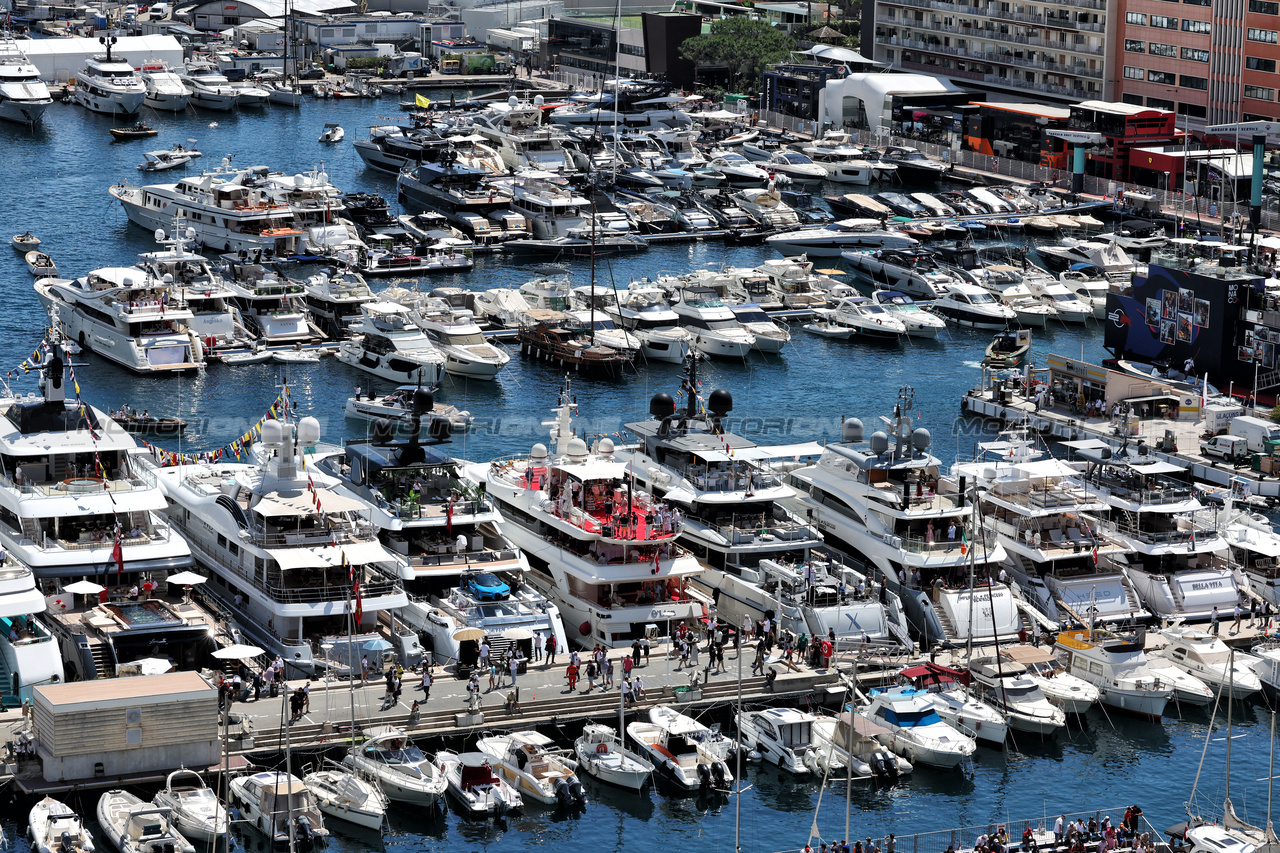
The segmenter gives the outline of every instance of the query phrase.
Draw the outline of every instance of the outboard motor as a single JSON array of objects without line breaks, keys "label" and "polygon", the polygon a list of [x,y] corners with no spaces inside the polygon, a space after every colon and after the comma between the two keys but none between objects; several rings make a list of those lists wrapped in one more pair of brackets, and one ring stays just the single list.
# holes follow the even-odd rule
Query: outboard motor
[{"label": "outboard motor", "polygon": [[575,807],[584,809],[587,804],[587,794],[582,784],[576,777],[569,781],[568,786],[571,798]]},{"label": "outboard motor", "polygon": [[299,815],[295,820],[295,837],[299,843],[310,847],[314,840],[313,830],[309,821],[305,816]]},{"label": "outboard motor", "polygon": [[711,772],[716,788],[723,790],[728,789],[728,784],[726,780],[727,774],[727,769],[723,761],[718,761],[712,765]]},{"label": "outboard motor", "polygon": [[555,782],[554,791],[557,807],[566,808],[571,805],[572,797],[569,785],[565,779],[559,779]]},{"label": "outboard motor", "polygon": [[509,807],[502,795],[501,787],[494,787],[491,794],[494,805],[494,813],[495,817],[503,817],[507,812]]},{"label": "outboard motor", "polygon": [[166,842],[164,845],[164,853],[175,853],[175,845],[171,842]]},{"label": "outboard motor", "polygon": [[701,789],[705,790],[711,786],[711,770],[707,764],[697,764],[697,772],[699,779]]},{"label": "outboard motor", "polygon": [[881,751],[875,751],[870,758],[870,764],[874,777],[879,781],[885,782],[889,779],[888,767],[884,756]]},{"label": "outboard motor", "polygon": [[61,834],[59,848],[60,853],[72,853],[74,848],[72,839],[70,833],[64,830]]}]

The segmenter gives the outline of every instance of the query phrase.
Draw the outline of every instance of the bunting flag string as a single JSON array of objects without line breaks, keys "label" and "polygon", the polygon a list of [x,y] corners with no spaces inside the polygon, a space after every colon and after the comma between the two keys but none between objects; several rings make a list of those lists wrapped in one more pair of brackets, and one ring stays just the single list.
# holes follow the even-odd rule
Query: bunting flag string
[{"label": "bunting flag string", "polygon": [[[243,434],[224,447],[214,450],[191,453],[179,453],[159,447],[139,438],[139,443],[150,452],[163,468],[191,464],[211,464],[232,455],[238,462],[248,451],[251,444],[260,439],[263,425],[269,420],[276,420],[286,404],[285,399],[288,392],[287,387],[271,404],[266,414]],[[313,486],[309,486],[313,501],[319,511],[319,498]]]}]

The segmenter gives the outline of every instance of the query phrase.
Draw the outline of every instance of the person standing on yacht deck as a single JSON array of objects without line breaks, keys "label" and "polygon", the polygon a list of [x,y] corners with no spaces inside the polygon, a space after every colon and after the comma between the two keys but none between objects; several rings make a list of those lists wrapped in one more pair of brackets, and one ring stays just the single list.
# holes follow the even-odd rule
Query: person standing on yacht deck
[{"label": "person standing on yacht deck", "polygon": [[1061,815],[1056,820],[1054,826],[1055,843],[1059,845],[1062,843],[1065,818],[1065,815]]},{"label": "person standing on yacht deck", "polygon": [[533,658],[534,662],[542,660],[544,643],[544,638],[541,631],[535,632],[534,640],[532,644]]}]

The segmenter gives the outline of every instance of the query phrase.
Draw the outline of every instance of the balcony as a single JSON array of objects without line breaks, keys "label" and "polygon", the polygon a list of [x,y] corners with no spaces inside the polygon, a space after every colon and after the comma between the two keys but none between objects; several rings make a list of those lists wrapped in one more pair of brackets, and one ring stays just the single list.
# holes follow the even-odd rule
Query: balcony
[{"label": "balcony", "polygon": [[[1091,47],[1086,44],[1062,42],[1009,32],[1004,32],[988,27],[981,27],[962,21],[955,26],[949,26],[939,22],[916,20],[879,14],[874,19],[879,24],[958,35],[975,40],[987,40],[1035,47],[1047,51],[1055,51],[1092,56],[1102,56],[1106,51],[1101,47]],[[1101,71],[1086,75],[1101,77]]]},{"label": "balcony", "polygon": [[[1064,18],[1053,15],[1042,15],[1023,12],[1005,11],[992,7],[985,8],[942,2],[942,0],[881,0],[880,6],[902,6],[926,9],[962,16],[966,15],[997,20],[1004,20],[1036,26],[1101,33],[1105,32],[1105,24],[1079,21],[1069,17]],[[1103,49],[1099,48],[1094,51],[1101,55]]]},{"label": "balcony", "polygon": [[[927,53],[952,56],[973,61],[1015,67],[1037,69],[1052,73],[1075,77],[1101,79],[1102,73],[1098,70],[1076,65],[1068,65],[993,52],[976,52],[969,49],[917,41],[903,41],[899,39],[891,39],[888,43],[906,50],[912,50]],[[971,76],[967,79],[983,79],[976,76]]]}]

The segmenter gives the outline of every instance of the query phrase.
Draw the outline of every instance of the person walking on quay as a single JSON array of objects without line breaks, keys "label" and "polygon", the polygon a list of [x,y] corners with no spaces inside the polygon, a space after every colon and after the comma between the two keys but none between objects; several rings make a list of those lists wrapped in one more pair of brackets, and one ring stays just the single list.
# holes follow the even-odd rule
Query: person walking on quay
[{"label": "person walking on quay", "polygon": [[545,646],[546,656],[546,666],[550,667],[555,665],[555,658],[557,651],[557,641],[554,633],[550,633],[547,638]]},{"label": "person walking on quay", "polygon": [[763,643],[759,643],[756,648],[756,654],[751,671],[752,676],[758,674],[763,675],[766,656],[766,651]]},{"label": "person walking on quay", "polygon": [[518,657],[514,656],[510,659],[509,668],[512,687],[517,687],[517,682],[518,671],[519,665],[519,661]]},{"label": "person walking on quay", "polygon": [[1210,619],[1211,633],[1216,636],[1219,634],[1219,612],[1216,605],[1212,609]]},{"label": "person walking on quay", "polygon": [[1234,617],[1231,633],[1233,634],[1237,634],[1241,631],[1242,610],[1238,600],[1234,607],[1233,613]]},{"label": "person walking on quay", "polygon": [[578,666],[571,661],[566,669],[566,675],[568,682],[569,692],[572,693],[576,691],[576,686],[578,678],[579,670]]},{"label": "person walking on quay", "polygon": [[650,648],[651,644],[647,635],[641,639],[641,647],[643,654],[644,664],[647,668],[650,658]]},{"label": "person walking on quay", "polygon": [[639,667],[641,655],[641,644],[639,638],[633,640],[631,647],[631,667],[626,668],[628,673],[632,667]]},{"label": "person walking on quay", "polygon": [[421,687],[424,693],[423,701],[424,705],[429,699],[430,690],[433,683],[433,677],[425,664],[423,665]]},{"label": "person walking on quay", "polygon": [[361,677],[360,686],[367,684],[368,678],[369,664],[367,654],[361,657]]},{"label": "person walking on quay", "polygon": [[490,663],[490,655],[491,649],[487,639],[480,644],[480,665],[483,667],[488,667]]}]

